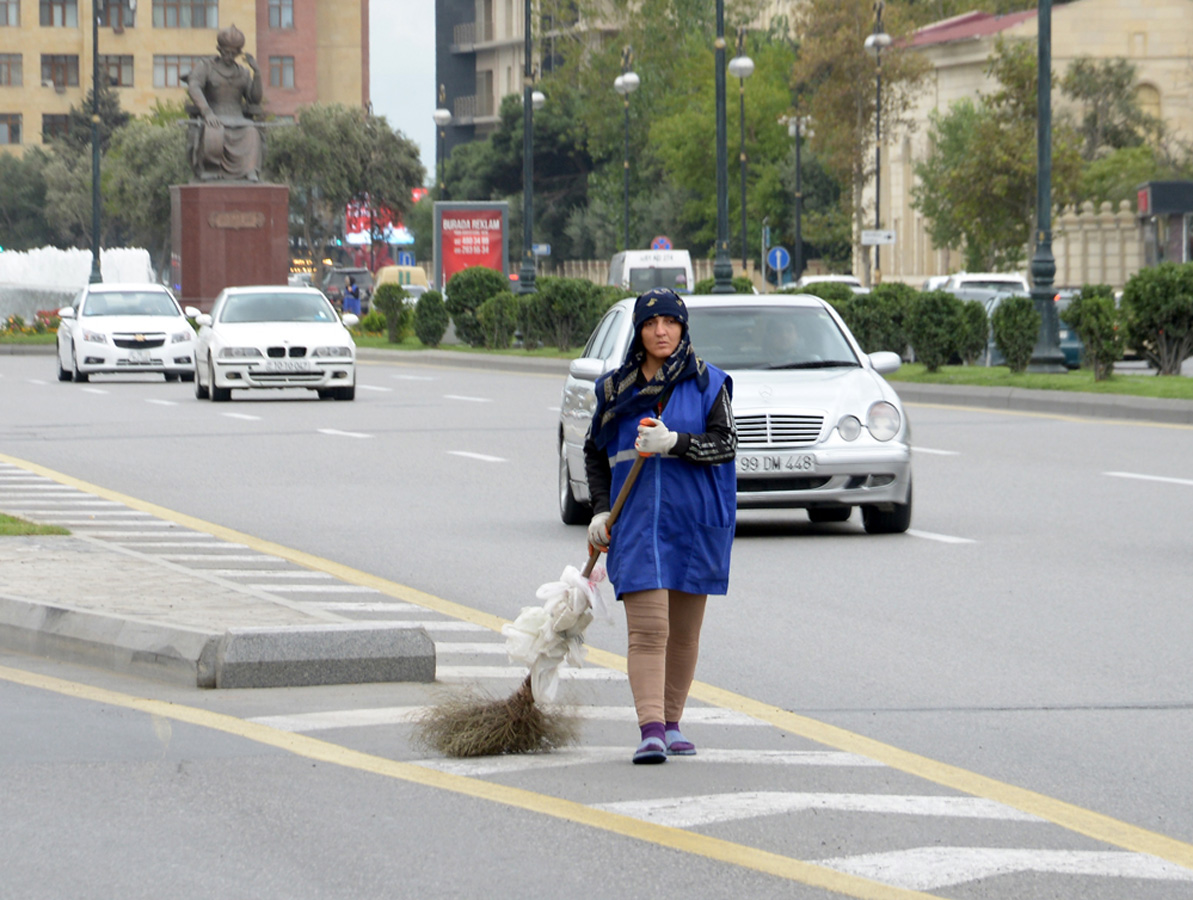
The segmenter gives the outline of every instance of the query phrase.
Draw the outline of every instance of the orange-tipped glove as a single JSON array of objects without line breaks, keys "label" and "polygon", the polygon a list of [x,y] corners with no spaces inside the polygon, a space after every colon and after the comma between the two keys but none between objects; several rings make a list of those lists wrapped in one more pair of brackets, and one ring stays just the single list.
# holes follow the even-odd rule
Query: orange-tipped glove
[{"label": "orange-tipped glove", "polygon": [[602,512],[594,515],[590,522],[587,533],[589,546],[601,552],[606,552],[609,547],[611,537],[607,522],[610,516],[610,512]]},{"label": "orange-tipped glove", "polygon": [[635,449],[641,454],[666,454],[675,446],[678,437],[677,433],[670,431],[661,420],[654,418],[648,418],[641,421],[638,428],[638,436],[635,443]]}]

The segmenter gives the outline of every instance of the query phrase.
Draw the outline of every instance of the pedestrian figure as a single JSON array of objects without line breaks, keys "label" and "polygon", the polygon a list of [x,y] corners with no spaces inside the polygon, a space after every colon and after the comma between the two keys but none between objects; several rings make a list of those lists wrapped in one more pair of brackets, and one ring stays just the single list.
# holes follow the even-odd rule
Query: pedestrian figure
[{"label": "pedestrian figure", "polygon": [[361,311],[361,301],[360,290],[355,281],[354,276],[349,276],[343,293],[342,310],[345,313],[352,313],[359,316]]},{"label": "pedestrian figure", "polygon": [[[636,764],[665,762],[668,755],[694,755],[696,748],[681,732],[679,725],[695,670],[707,594],[726,594],[736,510],[736,432],[731,408],[732,382],[727,374],[696,356],[688,332],[688,311],[681,298],[669,288],[653,288],[636,299],[633,320],[635,334],[622,365],[596,382],[597,405],[583,452],[594,515],[588,529],[589,543],[608,552],[607,573],[626,612],[628,631],[628,672],[642,738],[632,760]],[[612,531],[607,526],[611,495],[618,492],[638,454],[649,455]]]}]

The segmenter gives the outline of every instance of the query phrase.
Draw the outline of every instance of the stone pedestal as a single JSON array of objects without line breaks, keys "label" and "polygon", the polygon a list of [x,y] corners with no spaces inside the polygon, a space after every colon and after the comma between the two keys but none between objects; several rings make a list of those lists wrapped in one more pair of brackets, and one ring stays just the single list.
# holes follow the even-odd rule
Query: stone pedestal
[{"label": "stone pedestal", "polygon": [[171,281],[180,302],[207,312],[220,291],[227,286],[267,284],[286,285],[289,271],[288,187],[284,185],[236,183],[202,183],[171,186],[172,238]]}]

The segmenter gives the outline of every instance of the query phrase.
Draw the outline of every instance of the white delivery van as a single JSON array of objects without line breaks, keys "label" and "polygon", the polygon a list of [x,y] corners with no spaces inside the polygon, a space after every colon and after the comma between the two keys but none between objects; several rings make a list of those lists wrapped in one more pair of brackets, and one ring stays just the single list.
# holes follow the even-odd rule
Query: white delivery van
[{"label": "white delivery van", "polygon": [[640,294],[654,287],[668,287],[679,293],[692,293],[694,286],[694,276],[690,255],[687,250],[631,250],[616,253],[610,262],[608,284],[618,286],[635,294]]}]

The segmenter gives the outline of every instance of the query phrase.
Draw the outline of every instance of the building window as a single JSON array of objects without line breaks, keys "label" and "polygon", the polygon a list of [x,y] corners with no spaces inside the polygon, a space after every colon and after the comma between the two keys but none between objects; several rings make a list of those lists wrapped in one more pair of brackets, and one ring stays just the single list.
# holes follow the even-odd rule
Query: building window
[{"label": "building window", "polygon": [[52,85],[58,89],[79,85],[79,59],[77,55],[41,55],[41,79],[44,86]]},{"label": "building window", "polygon": [[154,58],[154,67],[153,84],[154,88],[171,87],[180,87],[185,85],[184,79],[190,72],[197,61],[207,57],[190,56],[158,55]]},{"label": "building window", "polygon": [[118,87],[133,87],[133,79],[134,57],[130,55],[105,55],[101,54],[99,58],[99,64],[107,73],[110,85]]},{"label": "building window", "polygon": [[11,114],[0,113],[0,145],[9,144],[21,144],[21,118],[20,114]]},{"label": "building window", "polygon": [[269,0],[268,8],[269,12],[269,27],[275,29],[294,28],[293,7],[293,0]]},{"label": "building window", "polygon": [[61,114],[48,114],[42,116],[42,143],[49,143],[55,139],[65,137],[69,130],[70,116]]},{"label": "building window", "polygon": [[40,25],[44,27],[65,27],[74,28],[78,27],[78,9],[77,0],[40,0]]},{"label": "building window", "polygon": [[117,31],[135,26],[135,0],[106,0],[100,8],[99,13],[99,25],[107,27],[111,27]]},{"label": "building window", "polygon": [[295,87],[295,80],[294,57],[288,56],[270,56],[269,61],[269,83],[271,87],[290,88]]},{"label": "building window", "polygon": [[23,82],[22,73],[22,54],[0,54],[0,86],[22,86]]},{"label": "building window", "polygon": [[0,27],[19,27],[19,0],[0,0]]},{"label": "building window", "polygon": [[218,0],[153,0],[153,24],[155,28],[218,28]]}]

